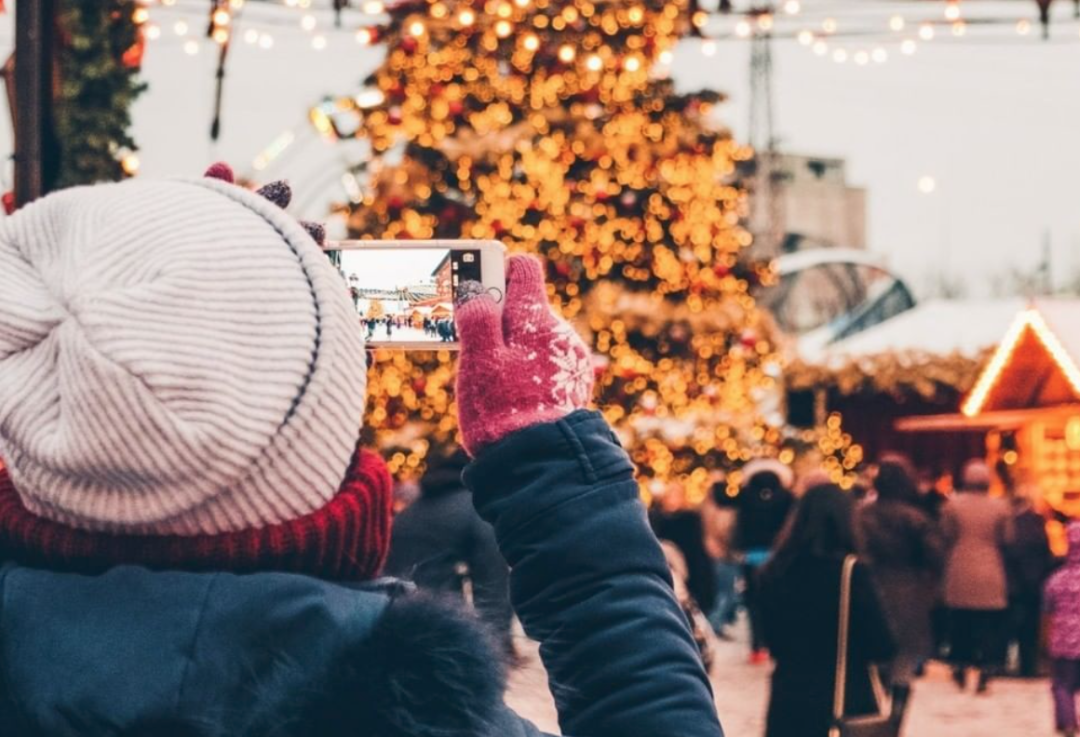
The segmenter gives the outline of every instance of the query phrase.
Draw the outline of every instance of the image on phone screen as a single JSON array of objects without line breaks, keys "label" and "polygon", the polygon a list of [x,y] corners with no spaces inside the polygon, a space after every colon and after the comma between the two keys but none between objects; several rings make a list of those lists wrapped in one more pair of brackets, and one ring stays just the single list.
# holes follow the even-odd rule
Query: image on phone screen
[{"label": "image on phone screen", "polygon": [[480,250],[458,250],[445,248],[399,249],[371,249],[341,250],[340,268],[347,282],[354,307],[369,342],[386,343],[430,343],[434,347],[441,343],[452,343],[458,340],[454,322],[454,296],[461,281],[481,281]]}]

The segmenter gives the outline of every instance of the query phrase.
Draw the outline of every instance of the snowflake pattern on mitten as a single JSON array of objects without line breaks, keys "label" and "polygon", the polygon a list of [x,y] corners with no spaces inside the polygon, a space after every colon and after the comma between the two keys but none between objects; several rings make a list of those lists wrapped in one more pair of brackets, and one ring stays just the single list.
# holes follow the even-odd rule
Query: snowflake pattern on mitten
[{"label": "snowflake pattern on mitten", "polygon": [[533,257],[514,256],[509,259],[505,308],[501,310],[491,297],[485,294],[473,298],[458,307],[456,317],[461,343],[457,388],[459,422],[465,448],[472,455],[514,431],[536,424],[557,420],[588,404],[593,390],[593,368],[589,350],[570,325],[555,315],[549,306],[541,266]]}]

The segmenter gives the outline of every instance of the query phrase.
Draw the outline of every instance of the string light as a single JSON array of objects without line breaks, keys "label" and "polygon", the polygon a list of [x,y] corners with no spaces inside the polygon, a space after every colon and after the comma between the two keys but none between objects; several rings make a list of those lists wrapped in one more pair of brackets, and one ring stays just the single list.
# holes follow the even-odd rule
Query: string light
[{"label": "string light", "polygon": [[882,47],[876,47],[871,53],[871,57],[874,62],[879,64],[887,62],[888,57],[888,53],[886,49]]},{"label": "string light", "polygon": [[804,29],[798,33],[797,38],[799,43],[804,46],[809,46],[814,43],[814,34],[810,31]]},{"label": "string light", "polygon": [[1031,25],[1029,21],[1025,19],[1022,19],[1016,23],[1016,31],[1018,34],[1023,36],[1028,35],[1031,29]]},{"label": "string light", "polygon": [[853,60],[857,65],[864,66],[869,63],[870,59],[870,54],[864,50],[858,50],[853,56]]},{"label": "string light", "polygon": [[707,40],[702,43],[701,51],[704,55],[710,57],[715,55],[717,50],[717,46],[714,40]]},{"label": "string light", "polygon": [[797,15],[801,10],[801,4],[799,0],[785,0],[783,7],[784,12],[789,15]]},{"label": "string light", "polygon": [[961,11],[959,3],[954,0],[948,0],[944,9],[944,17],[950,21],[955,21],[961,18]]},{"label": "string light", "polygon": [[752,32],[752,28],[749,22],[745,20],[739,20],[735,26],[735,35],[741,38],[746,38],[750,36]]},{"label": "string light", "polygon": [[145,7],[140,5],[135,8],[132,13],[132,22],[137,25],[145,24],[149,19],[150,15],[148,9]]},{"label": "string light", "polygon": [[915,41],[911,39],[906,39],[901,43],[900,48],[901,52],[905,55],[913,55],[917,49],[917,45]]},{"label": "string light", "polygon": [[962,21],[957,21],[951,24],[952,35],[959,37],[964,36],[966,32],[966,24]]},{"label": "string light", "polygon": [[838,28],[838,22],[833,18],[826,18],[822,23],[822,27],[823,31],[827,34],[832,34],[836,32]]},{"label": "string light", "polygon": [[234,11],[238,11],[242,9],[245,3],[245,0],[229,0],[229,4],[230,8]]},{"label": "string light", "polygon": [[523,38],[522,45],[527,51],[534,52],[540,47],[540,39],[534,34],[528,34]]},{"label": "string light", "polygon": [[174,33],[178,36],[185,36],[188,32],[189,28],[187,23],[181,20],[176,22],[173,26]]},{"label": "string light", "polygon": [[362,4],[362,12],[368,15],[381,15],[385,10],[384,3],[380,0],[368,0]]},{"label": "string light", "polygon": [[408,31],[411,36],[416,37],[421,37],[425,34],[426,30],[425,24],[419,20],[415,20],[409,24]]},{"label": "string light", "polygon": [[312,38],[312,46],[315,50],[319,51],[324,50],[327,46],[328,42],[326,37],[321,35],[317,35]]},{"label": "string light", "polygon": [[920,26],[918,33],[919,37],[924,41],[929,41],[933,39],[935,35],[934,27],[928,24],[924,24]]},{"label": "string light", "polygon": [[763,13],[757,16],[757,25],[760,30],[767,32],[773,29],[774,23],[773,16],[768,13]]},{"label": "string light", "polygon": [[228,42],[230,36],[228,28],[218,27],[213,29],[211,36],[212,40],[219,45],[223,45]]},{"label": "string light", "polygon": [[903,17],[899,15],[895,15],[890,18],[889,25],[890,29],[897,32],[902,31],[905,27],[905,21]]},{"label": "string light", "polygon": [[828,52],[828,44],[822,40],[818,40],[814,42],[812,49],[815,54],[819,56],[825,56]]},{"label": "string light", "polygon": [[593,54],[588,57],[586,61],[586,68],[589,70],[594,72],[599,71],[603,68],[603,60],[599,55]]},{"label": "string light", "polygon": [[146,26],[145,31],[146,37],[150,40],[155,40],[161,37],[161,31],[160,27],[155,24],[150,24]]},{"label": "string light", "polygon": [[134,176],[138,172],[140,165],[140,159],[133,153],[126,153],[121,159],[121,166],[124,172],[129,176]]},{"label": "string light", "polygon": [[832,57],[835,63],[845,63],[848,58],[848,53],[845,49],[839,48],[833,51]]},{"label": "string light", "polygon": [[670,50],[664,49],[658,56],[658,60],[660,64],[665,65],[670,65],[673,60],[673,54]]},{"label": "string light", "polygon": [[187,40],[183,46],[183,50],[189,55],[194,55],[198,54],[200,49],[199,45],[196,41],[192,40]]},{"label": "string light", "polygon": [[624,62],[624,69],[628,72],[633,73],[638,71],[641,67],[641,59],[636,56],[629,56]]},{"label": "string light", "polygon": [[228,10],[222,8],[218,8],[212,13],[211,20],[214,25],[220,27],[228,26],[231,21],[231,16]]},{"label": "string light", "polygon": [[375,33],[369,28],[359,28],[355,34],[355,40],[362,45],[369,45],[375,40]]},{"label": "string light", "polygon": [[264,33],[260,35],[258,46],[262,49],[267,50],[271,49],[274,45],[274,39],[270,34]]},{"label": "string light", "polygon": [[500,20],[495,25],[495,34],[500,38],[505,38],[511,35],[513,28],[512,24],[508,21],[504,20]]},{"label": "string light", "polygon": [[571,63],[576,58],[576,51],[572,45],[564,44],[558,49],[558,59],[565,64]]},{"label": "string light", "polygon": [[919,191],[925,194],[932,194],[936,189],[936,181],[932,176],[925,175],[920,177],[917,184]]},{"label": "string light", "polygon": [[302,17],[300,23],[302,29],[306,31],[311,31],[317,26],[317,18],[313,15],[307,14]]}]

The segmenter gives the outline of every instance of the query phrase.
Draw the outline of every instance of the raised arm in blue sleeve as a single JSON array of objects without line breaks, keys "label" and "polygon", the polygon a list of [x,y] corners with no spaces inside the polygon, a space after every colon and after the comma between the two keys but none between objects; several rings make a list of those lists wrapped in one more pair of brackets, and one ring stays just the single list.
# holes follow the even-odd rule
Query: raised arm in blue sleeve
[{"label": "raised arm in blue sleeve", "polygon": [[528,635],[539,641],[564,734],[581,737],[722,737],[710,687],[687,622],[674,597],[665,559],[648,525],[631,462],[600,414],[579,410],[562,420],[521,430],[482,452],[464,474],[478,510],[494,527],[501,551],[511,567],[511,599]]}]

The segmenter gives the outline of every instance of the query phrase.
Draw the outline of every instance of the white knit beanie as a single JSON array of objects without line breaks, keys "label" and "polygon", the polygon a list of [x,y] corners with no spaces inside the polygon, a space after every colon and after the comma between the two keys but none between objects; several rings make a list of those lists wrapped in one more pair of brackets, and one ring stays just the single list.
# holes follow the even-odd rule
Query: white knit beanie
[{"label": "white knit beanie", "polygon": [[130,182],[72,189],[46,197],[0,222],[0,452],[25,507],[34,514],[76,528],[117,533],[194,535],[225,533],[280,523],[316,511],[333,497],[347,471],[361,428],[366,376],[362,333],[340,277],[301,225],[273,203],[232,184],[208,179],[198,181]]}]

